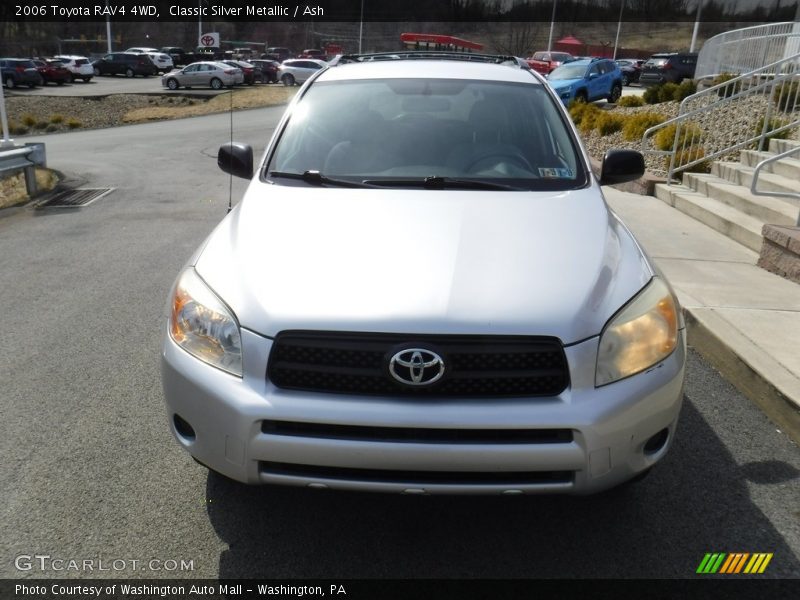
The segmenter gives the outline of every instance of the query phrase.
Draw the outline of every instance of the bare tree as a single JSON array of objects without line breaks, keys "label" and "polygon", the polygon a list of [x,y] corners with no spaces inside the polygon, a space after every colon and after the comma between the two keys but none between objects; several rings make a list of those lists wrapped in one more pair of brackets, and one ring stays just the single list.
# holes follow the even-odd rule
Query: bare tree
[{"label": "bare tree", "polygon": [[494,31],[490,34],[489,38],[496,51],[502,54],[525,57],[531,54],[534,48],[534,43],[536,40],[536,33],[533,24],[529,22],[515,23],[510,22],[502,24],[506,29],[504,33],[499,33]]}]

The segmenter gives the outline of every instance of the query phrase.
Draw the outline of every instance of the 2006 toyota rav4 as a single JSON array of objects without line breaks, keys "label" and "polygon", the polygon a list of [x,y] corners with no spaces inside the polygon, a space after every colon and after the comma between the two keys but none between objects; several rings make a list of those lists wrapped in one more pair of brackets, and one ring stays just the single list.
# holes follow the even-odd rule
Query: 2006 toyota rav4
[{"label": "2006 toyota rav4", "polygon": [[171,429],[179,443],[199,462],[235,481],[413,493],[592,493],[642,475],[664,456],[672,442],[681,405],[685,358],[685,335],[678,304],[666,281],[604,200],[600,185],[634,179],[643,173],[642,155],[631,151],[609,152],[596,179],[562,103],[542,77],[514,61],[498,57],[434,56],[420,53],[346,58],[318,73],[302,88],[281,121],[253,178],[253,149],[235,142],[221,147],[218,161],[225,171],[253,179],[243,199],[202,245],[177,279],[170,298],[162,360],[164,390]]}]

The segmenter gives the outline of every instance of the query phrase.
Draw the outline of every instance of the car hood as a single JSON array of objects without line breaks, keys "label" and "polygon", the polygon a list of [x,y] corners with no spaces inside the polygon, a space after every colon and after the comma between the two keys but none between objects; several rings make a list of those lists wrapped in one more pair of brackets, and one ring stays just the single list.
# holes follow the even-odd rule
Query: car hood
[{"label": "car hood", "polygon": [[242,203],[211,234],[195,265],[197,272],[232,310],[243,327],[268,337],[289,329],[429,333],[550,335],[570,344],[599,334],[607,320],[648,282],[653,273],[637,242],[600,198],[597,186],[573,192],[502,192],[435,190],[388,190],[288,187],[253,181]]},{"label": "car hood", "polygon": [[578,83],[582,82],[584,80],[581,78],[573,78],[575,79],[557,80],[548,80],[552,88],[557,90],[564,89]]}]

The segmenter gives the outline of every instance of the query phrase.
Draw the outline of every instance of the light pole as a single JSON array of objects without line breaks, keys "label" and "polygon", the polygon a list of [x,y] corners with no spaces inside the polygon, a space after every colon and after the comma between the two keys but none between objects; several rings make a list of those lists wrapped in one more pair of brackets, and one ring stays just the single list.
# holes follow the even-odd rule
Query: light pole
[{"label": "light pole", "polygon": [[618,43],[620,34],[622,18],[623,10],[627,0],[621,0],[620,10],[619,14],[618,23],[612,60],[616,60],[617,53],[618,47]]},{"label": "light pole", "polygon": [[9,138],[9,134],[7,118],[5,107],[5,103],[3,85],[0,85],[0,125],[2,128],[2,133],[3,137],[0,141],[0,148],[14,147],[14,141]]},{"label": "light pole", "polygon": [[[107,45],[107,53],[112,53],[111,31],[110,16],[107,9],[106,18],[106,23]],[[108,10],[108,0],[106,0],[106,7]]]},{"label": "light pole", "polygon": [[698,0],[698,6],[695,24],[694,25],[690,48],[689,52],[694,52],[695,47],[698,34],[700,22],[701,11],[704,0]]},{"label": "light pole", "polygon": [[548,44],[547,48],[548,52],[552,50],[552,43],[554,27],[555,16],[556,12],[557,0],[553,0],[553,6],[551,18],[551,22],[549,34]]},{"label": "light pole", "polygon": [[359,49],[358,51],[360,55],[362,52],[363,27],[364,2],[364,0],[361,0],[360,18],[359,37]]}]

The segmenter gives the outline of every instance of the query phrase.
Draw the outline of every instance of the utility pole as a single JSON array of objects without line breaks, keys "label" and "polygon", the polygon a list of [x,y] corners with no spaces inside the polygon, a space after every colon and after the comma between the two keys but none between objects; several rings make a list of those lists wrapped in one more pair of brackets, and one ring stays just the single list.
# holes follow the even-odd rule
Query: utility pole
[{"label": "utility pole", "polygon": [[626,4],[626,0],[621,0],[620,10],[619,14],[618,23],[612,60],[616,60],[620,33],[622,20],[623,10]]},{"label": "utility pole", "polygon": [[698,6],[695,24],[694,25],[693,33],[689,52],[694,52],[700,24],[701,11],[704,0],[698,0]]},{"label": "utility pole", "polygon": [[548,46],[547,48],[548,52],[552,50],[552,45],[554,26],[555,17],[556,13],[557,0],[553,0],[553,4],[550,29],[548,42]]}]

